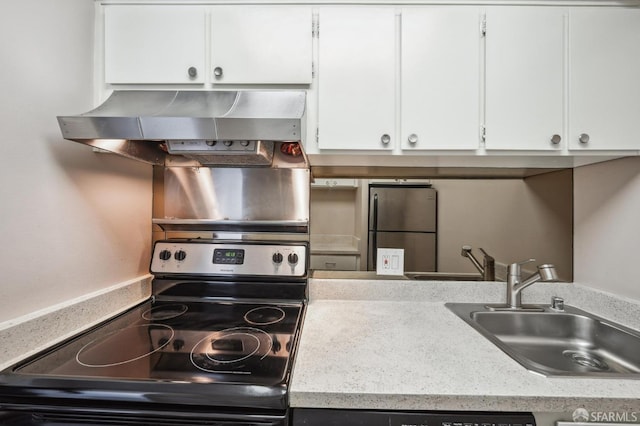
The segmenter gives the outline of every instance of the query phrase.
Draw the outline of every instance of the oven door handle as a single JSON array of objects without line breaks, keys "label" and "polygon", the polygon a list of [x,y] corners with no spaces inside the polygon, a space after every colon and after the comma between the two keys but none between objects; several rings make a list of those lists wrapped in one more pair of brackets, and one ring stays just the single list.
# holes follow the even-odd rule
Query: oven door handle
[{"label": "oven door handle", "polygon": [[79,426],[95,426],[97,421],[104,421],[111,425],[129,426],[133,424],[163,424],[168,421],[172,425],[176,426],[199,425],[224,426],[289,426],[289,417],[288,413],[276,414],[232,414],[221,412],[216,412],[214,407],[211,412],[166,411],[164,410],[150,411],[146,409],[139,409],[134,406],[126,408],[94,408],[90,406],[80,407],[80,402],[76,405],[63,406],[47,404],[34,403],[30,404],[9,404],[0,411],[0,421],[10,420],[22,425],[40,425],[49,421],[59,424],[73,424]]},{"label": "oven door handle", "polygon": [[377,270],[377,254],[378,244],[377,240],[378,226],[378,194],[374,194],[373,207],[373,220],[372,251],[372,255],[371,253],[372,258],[373,270]]}]

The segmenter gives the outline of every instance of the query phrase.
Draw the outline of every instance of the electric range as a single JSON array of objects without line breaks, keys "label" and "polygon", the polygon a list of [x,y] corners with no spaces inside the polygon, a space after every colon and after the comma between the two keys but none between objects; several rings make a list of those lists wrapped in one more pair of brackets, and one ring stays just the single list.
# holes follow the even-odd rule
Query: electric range
[{"label": "electric range", "polygon": [[305,242],[268,242],[193,240],[166,240],[156,242],[150,269],[154,276],[151,298],[131,309],[3,372],[0,376],[0,419],[7,423],[51,425],[74,424],[157,424],[273,425],[286,425],[289,421],[287,388],[304,312],[307,283],[308,246]]}]

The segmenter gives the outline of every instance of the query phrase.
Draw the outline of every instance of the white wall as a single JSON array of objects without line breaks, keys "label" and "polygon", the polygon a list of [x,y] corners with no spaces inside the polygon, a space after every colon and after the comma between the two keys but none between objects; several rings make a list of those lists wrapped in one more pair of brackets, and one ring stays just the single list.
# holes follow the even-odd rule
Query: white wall
[{"label": "white wall", "polygon": [[3,0],[0,4],[0,123],[0,323],[43,308],[144,275],[147,271],[151,237],[151,167],[110,155],[96,154],[89,147],[61,139],[55,115],[80,113],[93,108],[93,56],[94,4],[87,0]]},{"label": "white wall", "polygon": [[631,157],[577,168],[574,175],[575,219],[574,253],[575,281],[588,286],[635,299],[640,301],[640,261],[640,161],[640,157]]},{"label": "white wall", "polygon": [[355,189],[322,189],[312,188],[311,192],[310,213],[310,231],[311,235],[341,235],[354,236],[358,234],[356,227],[357,218],[359,214],[357,199],[359,192]]}]

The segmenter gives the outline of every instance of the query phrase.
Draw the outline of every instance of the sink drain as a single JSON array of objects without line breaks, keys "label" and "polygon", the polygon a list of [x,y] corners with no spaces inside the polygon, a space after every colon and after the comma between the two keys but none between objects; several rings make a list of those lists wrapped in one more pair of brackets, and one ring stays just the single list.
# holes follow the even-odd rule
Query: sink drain
[{"label": "sink drain", "polygon": [[573,362],[582,366],[591,368],[603,371],[609,370],[608,364],[603,360],[597,356],[586,352],[577,351],[569,350],[565,350],[563,353],[564,356],[570,358]]}]

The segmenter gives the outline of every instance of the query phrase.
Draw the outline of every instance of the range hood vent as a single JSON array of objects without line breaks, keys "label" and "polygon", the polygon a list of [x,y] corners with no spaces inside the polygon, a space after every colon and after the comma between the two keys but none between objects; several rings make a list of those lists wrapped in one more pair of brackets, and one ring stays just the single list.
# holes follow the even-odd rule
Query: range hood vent
[{"label": "range hood vent", "polygon": [[192,91],[116,90],[102,105],[86,113],[73,116],[59,116],[58,121],[64,138],[85,144],[151,164],[173,166],[186,165],[308,167],[308,163],[302,151],[301,137],[306,98],[305,91]]}]

